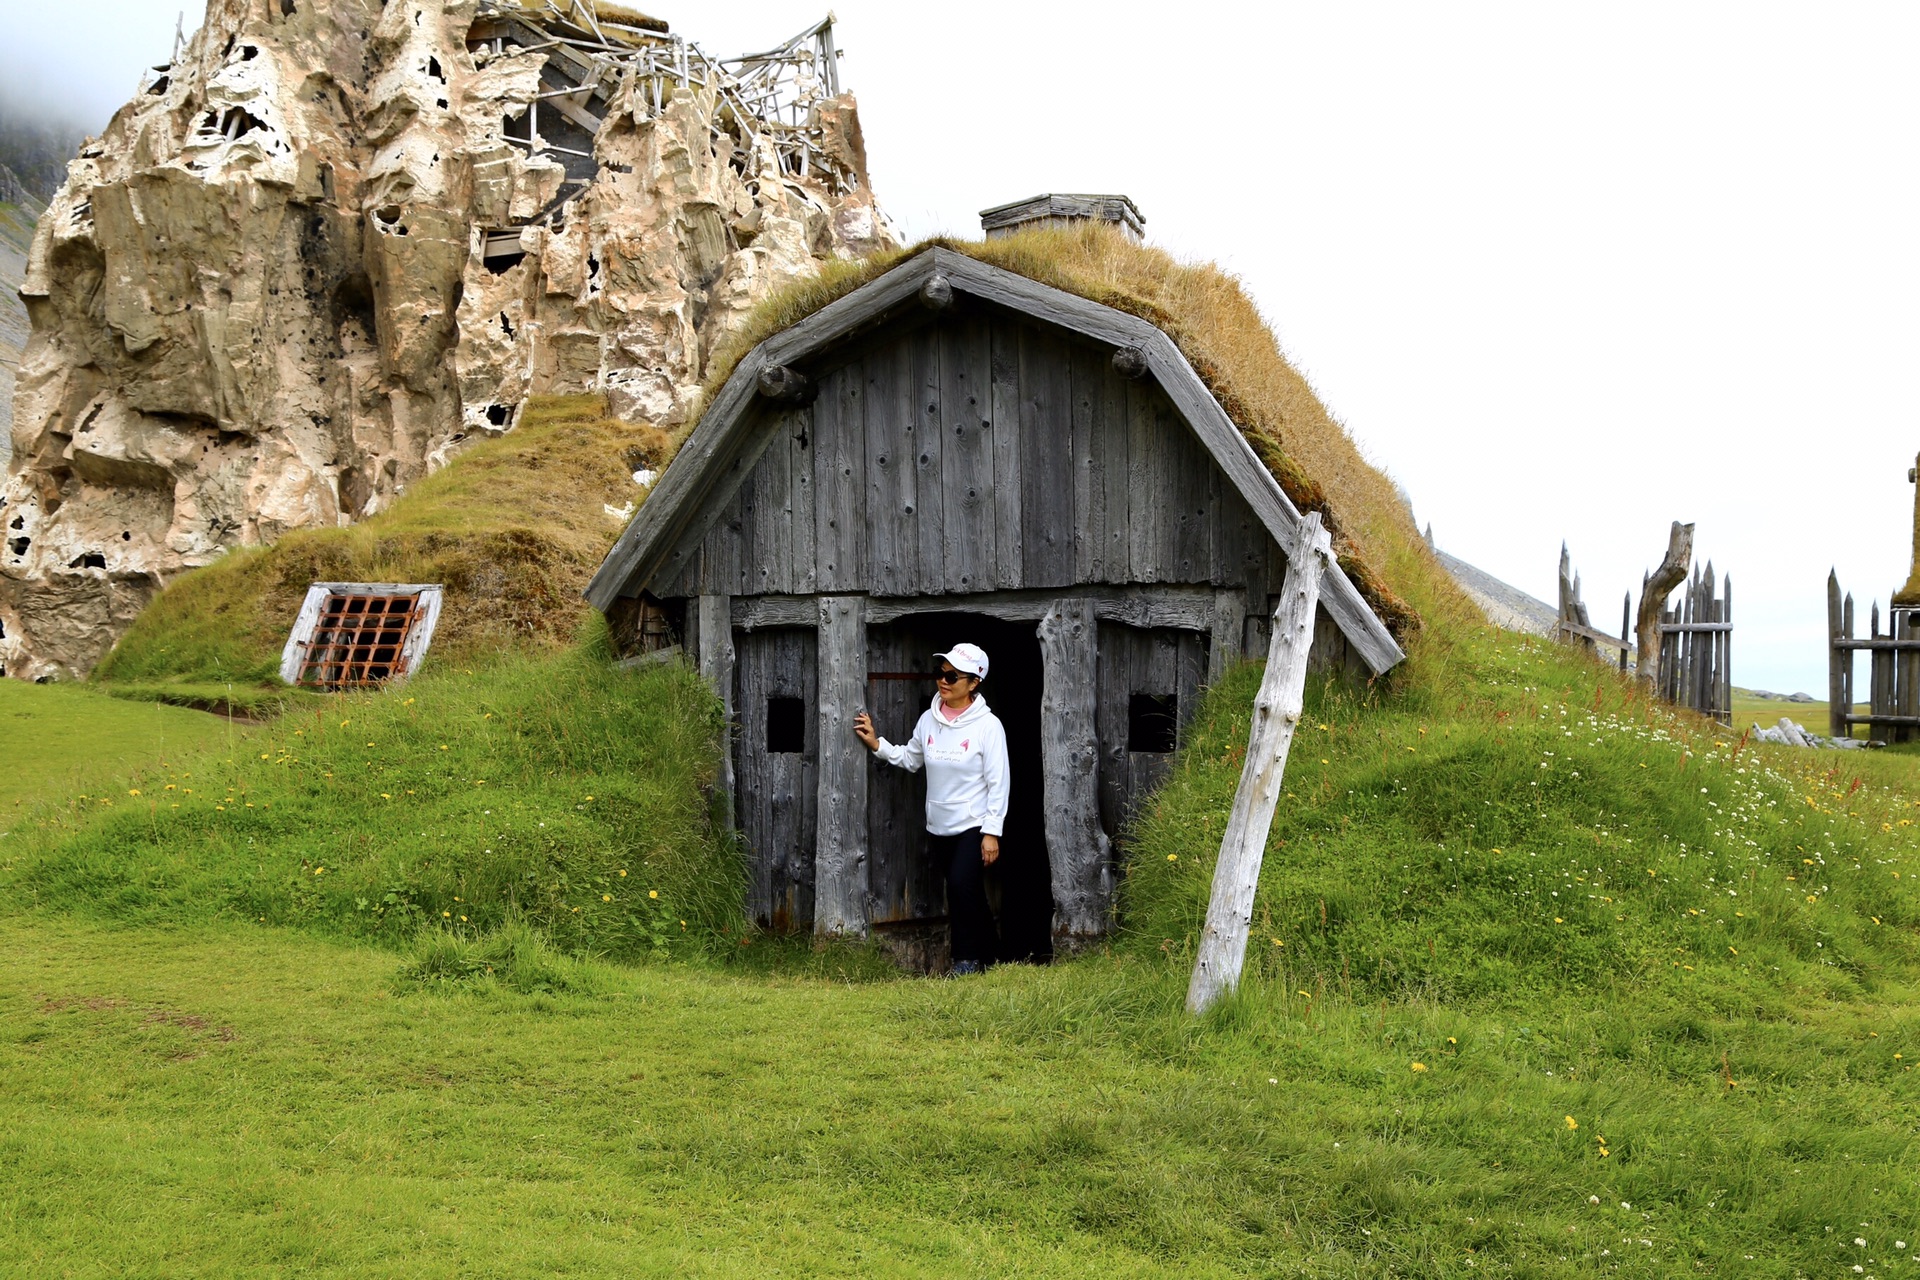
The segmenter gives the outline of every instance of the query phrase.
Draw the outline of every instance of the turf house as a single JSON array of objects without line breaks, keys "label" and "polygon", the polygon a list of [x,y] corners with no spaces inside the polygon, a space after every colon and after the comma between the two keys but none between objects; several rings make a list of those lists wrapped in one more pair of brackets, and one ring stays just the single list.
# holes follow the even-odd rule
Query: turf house
[{"label": "turf house", "polygon": [[[742,356],[587,590],[626,652],[685,650],[725,698],[736,731],[726,784],[749,852],[748,913],[765,927],[909,940],[943,918],[943,886],[921,847],[919,776],[874,767],[849,729],[861,709],[897,738],[932,697],[936,650],[965,638],[986,646],[995,663],[984,691],[1008,728],[1015,792],[1002,919],[1041,951],[1102,935],[1111,920],[1117,837],[1130,807],[1163,777],[1202,686],[1228,662],[1265,653],[1267,620],[1300,508],[1167,333],[1147,320],[938,244],[913,253],[764,337]],[[1335,570],[1323,591],[1312,665],[1365,680],[1391,669],[1403,652],[1355,575]]]}]

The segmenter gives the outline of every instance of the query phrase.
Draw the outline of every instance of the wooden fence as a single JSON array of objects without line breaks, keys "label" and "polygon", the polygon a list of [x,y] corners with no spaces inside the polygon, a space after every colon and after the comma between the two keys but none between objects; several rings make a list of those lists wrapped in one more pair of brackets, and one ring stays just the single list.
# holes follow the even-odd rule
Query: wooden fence
[{"label": "wooden fence", "polygon": [[1559,608],[1555,631],[1556,638],[1583,647],[1592,654],[1601,648],[1618,652],[1620,671],[1626,671],[1633,646],[1630,629],[1631,593],[1623,599],[1622,634],[1616,638],[1593,627],[1587,608],[1581,598],[1581,579],[1572,570],[1568,548],[1563,541],[1559,572]]},{"label": "wooden fence", "polygon": [[1731,578],[1726,574],[1717,581],[1710,561],[1704,571],[1695,569],[1677,606],[1660,614],[1661,655],[1658,670],[1660,696],[1670,703],[1688,708],[1730,726],[1732,717],[1730,653],[1733,628]]},{"label": "wooden fence", "polygon": [[[1691,709],[1725,724],[1731,724],[1730,652],[1732,629],[1730,576],[1717,580],[1710,562],[1704,571],[1695,569],[1677,606],[1659,611],[1660,659],[1656,674],[1658,695],[1670,703]],[[1555,637],[1590,651],[1618,652],[1620,670],[1626,671],[1633,653],[1631,592],[1623,600],[1622,632],[1618,638],[1594,628],[1581,597],[1581,581],[1571,568],[1569,552],[1563,543],[1559,576],[1560,602]]]},{"label": "wooden fence", "polygon": [[[1851,594],[1843,595],[1835,572],[1829,572],[1828,593],[1830,648],[1830,735],[1847,738],[1853,725],[1868,724],[1872,738],[1886,742],[1912,741],[1920,724],[1920,607],[1889,605],[1886,633],[1882,635],[1879,602],[1872,604],[1867,638],[1854,639],[1854,603]],[[1867,714],[1855,714],[1855,653],[1865,650],[1870,654],[1870,685]]]}]

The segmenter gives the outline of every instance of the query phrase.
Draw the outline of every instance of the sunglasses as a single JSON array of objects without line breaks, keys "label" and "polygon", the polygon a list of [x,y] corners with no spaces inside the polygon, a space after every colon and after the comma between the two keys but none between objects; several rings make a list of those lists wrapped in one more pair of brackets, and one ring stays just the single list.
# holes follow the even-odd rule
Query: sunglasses
[{"label": "sunglasses", "polygon": [[966,674],[949,669],[944,669],[936,674],[936,681],[941,684],[950,684],[964,678],[970,678]]}]

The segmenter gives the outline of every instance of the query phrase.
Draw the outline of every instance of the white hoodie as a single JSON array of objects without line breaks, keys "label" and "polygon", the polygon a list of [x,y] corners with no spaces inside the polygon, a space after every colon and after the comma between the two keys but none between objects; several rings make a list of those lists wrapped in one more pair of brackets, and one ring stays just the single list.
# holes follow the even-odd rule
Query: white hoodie
[{"label": "white hoodie", "polygon": [[882,737],[876,754],[887,763],[913,772],[925,768],[927,776],[926,825],[930,834],[946,836],[979,827],[984,835],[1002,836],[1008,807],[1009,775],[1005,733],[1000,721],[990,711],[984,698],[977,695],[957,719],[949,721],[939,709],[938,697],[920,717],[910,741],[896,746]]}]

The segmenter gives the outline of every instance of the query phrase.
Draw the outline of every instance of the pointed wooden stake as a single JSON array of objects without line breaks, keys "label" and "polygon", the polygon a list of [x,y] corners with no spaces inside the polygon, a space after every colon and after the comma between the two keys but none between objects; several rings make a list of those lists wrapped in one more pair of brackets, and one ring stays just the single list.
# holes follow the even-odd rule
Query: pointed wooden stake
[{"label": "pointed wooden stake", "polygon": [[1209,906],[1187,1000],[1189,1012],[1201,1013],[1238,984],[1241,975],[1260,867],[1282,785],[1287,755],[1302,712],[1308,655],[1314,631],[1321,578],[1331,555],[1331,542],[1318,513],[1308,513],[1298,527],[1294,545],[1288,548],[1285,584],[1273,616],[1268,663],[1255,704],[1248,749],[1214,875]]}]

